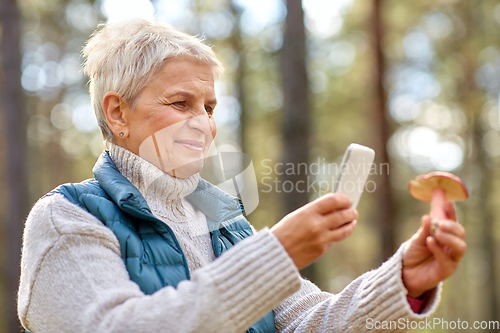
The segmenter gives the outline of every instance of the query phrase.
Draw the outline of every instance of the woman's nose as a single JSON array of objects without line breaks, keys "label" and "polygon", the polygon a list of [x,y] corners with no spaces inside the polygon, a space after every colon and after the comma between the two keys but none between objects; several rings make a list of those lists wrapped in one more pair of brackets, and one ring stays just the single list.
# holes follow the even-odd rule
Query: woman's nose
[{"label": "woman's nose", "polygon": [[188,126],[192,128],[197,129],[204,133],[206,135],[211,134],[212,132],[211,120],[206,112],[202,115],[199,115],[191,117],[188,121]]}]

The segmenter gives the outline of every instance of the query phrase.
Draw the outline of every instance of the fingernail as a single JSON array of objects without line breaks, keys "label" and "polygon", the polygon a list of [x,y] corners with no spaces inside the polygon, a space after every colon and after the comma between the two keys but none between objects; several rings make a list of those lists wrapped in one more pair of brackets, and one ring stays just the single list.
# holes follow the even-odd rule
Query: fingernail
[{"label": "fingernail", "polygon": [[430,231],[430,235],[433,236],[434,236],[435,231],[439,228],[440,222],[439,220],[435,219],[434,218],[431,222]]}]

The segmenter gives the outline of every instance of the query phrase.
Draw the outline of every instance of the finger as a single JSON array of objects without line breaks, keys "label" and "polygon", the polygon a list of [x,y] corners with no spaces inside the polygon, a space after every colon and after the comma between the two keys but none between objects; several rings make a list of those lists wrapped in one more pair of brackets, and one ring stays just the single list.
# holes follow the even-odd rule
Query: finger
[{"label": "finger", "polygon": [[430,234],[431,221],[431,217],[428,215],[423,215],[421,221],[421,227],[417,234],[416,239],[423,244],[425,244],[426,239]]},{"label": "finger", "polygon": [[357,220],[353,220],[353,221],[347,223],[335,229],[328,232],[326,238],[327,236],[327,242],[329,243],[341,241],[349,236],[354,232],[355,228],[357,225]]},{"label": "finger", "polygon": [[323,216],[325,222],[328,227],[328,229],[333,230],[347,223],[357,219],[359,215],[356,209],[352,208],[344,209],[335,211],[329,214]]},{"label": "finger", "polygon": [[308,208],[312,209],[316,212],[320,214],[327,214],[334,211],[341,209],[345,209],[351,207],[352,201],[350,197],[346,195],[338,193],[330,193],[321,197],[310,203]]},{"label": "finger", "polygon": [[446,247],[450,248],[447,254],[451,259],[455,261],[459,261],[465,254],[466,248],[466,244],[464,240],[456,236],[456,235],[441,231],[442,230],[437,230],[434,236],[438,243],[440,247],[442,247],[444,252],[446,253],[445,248]]},{"label": "finger", "polygon": [[444,267],[448,265],[451,259],[448,257],[444,251],[439,245],[434,237],[430,236],[426,238],[426,243],[429,250],[442,267]]},{"label": "finger", "polygon": [[439,225],[439,229],[445,232],[447,232],[455,235],[459,237],[460,239],[465,240],[466,232],[465,233],[465,228],[460,224],[453,221],[449,221],[448,220],[444,221],[440,221]]},{"label": "finger", "polygon": [[445,212],[449,220],[457,221],[457,219],[455,207],[454,203],[451,201],[446,201],[444,205]]}]

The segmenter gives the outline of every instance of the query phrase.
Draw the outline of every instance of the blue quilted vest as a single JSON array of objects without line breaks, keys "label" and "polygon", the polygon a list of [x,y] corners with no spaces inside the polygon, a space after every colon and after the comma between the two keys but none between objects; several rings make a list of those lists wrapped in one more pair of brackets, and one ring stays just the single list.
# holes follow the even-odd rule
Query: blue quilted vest
[{"label": "blue quilted vest", "polygon": [[[136,282],[145,294],[151,294],[166,286],[176,287],[181,281],[191,279],[185,256],[173,232],[168,225],[154,217],[143,196],[119,171],[105,150],[98,160],[93,170],[95,178],[78,183],[61,185],[48,194],[60,193],[71,202],[81,207],[93,215],[114,232],[119,242],[122,256],[131,279]],[[217,257],[241,240],[253,234],[252,230],[248,222],[242,215],[244,209],[240,200],[226,193],[201,178],[196,190],[185,198],[194,206],[203,212],[206,216],[215,255]],[[253,325],[248,331],[254,333],[275,332],[273,310]]]}]

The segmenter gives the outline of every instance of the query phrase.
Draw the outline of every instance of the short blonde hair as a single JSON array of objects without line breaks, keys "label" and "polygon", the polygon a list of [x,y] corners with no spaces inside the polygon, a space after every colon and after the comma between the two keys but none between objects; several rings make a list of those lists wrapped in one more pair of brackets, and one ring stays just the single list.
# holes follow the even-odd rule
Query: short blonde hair
[{"label": "short blonde hair", "polygon": [[214,77],[218,78],[223,72],[223,67],[210,47],[202,43],[203,39],[183,33],[159,22],[136,19],[113,24],[103,24],[95,31],[83,49],[84,62],[82,71],[90,77],[90,95],[100,129],[106,142],[113,142],[114,134],[107,125],[103,105],[103,100],[106,93],[110,91],[115,91],[130,105],[134,108],[134,103],[139,94],[161,69],[167,59],[183,57],[194,59],[210,65],[213,69]]}]

